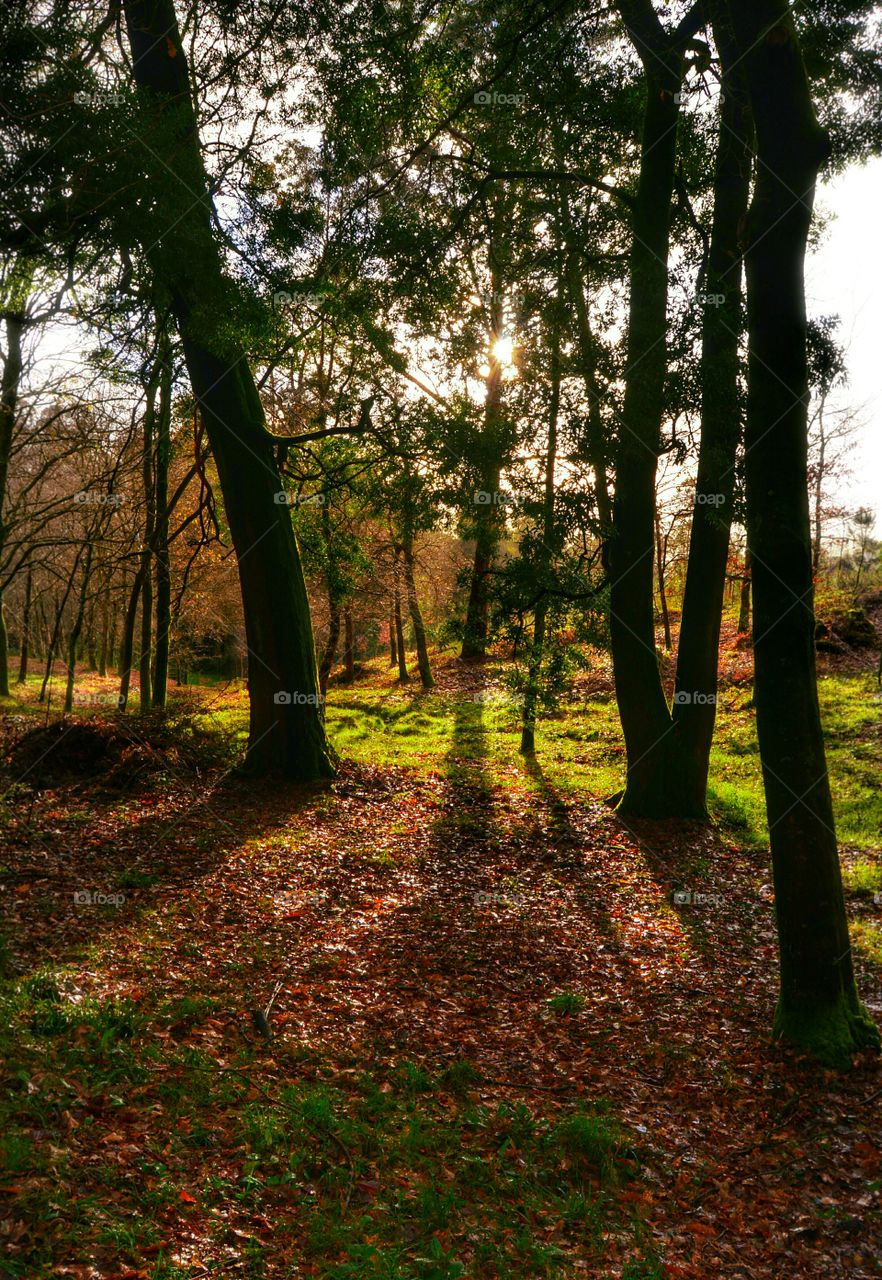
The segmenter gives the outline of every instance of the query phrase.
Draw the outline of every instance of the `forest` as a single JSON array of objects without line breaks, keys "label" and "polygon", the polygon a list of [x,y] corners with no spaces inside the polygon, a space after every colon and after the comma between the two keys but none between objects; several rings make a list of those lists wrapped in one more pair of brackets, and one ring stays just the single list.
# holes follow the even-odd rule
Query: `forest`
[{"label": "forest", "polygon": [[[866,490],[874,414],[854,390],[853,316],[820,310],[805,273],[841,232],[826,193],[882,156],[882,10],[871,0],[496,0],[5,0],[0,28],[0,1280],[676,1280],[861,1280],[882,1274],[882,543]],[[853,246],[878,275],[878,245]]]}]

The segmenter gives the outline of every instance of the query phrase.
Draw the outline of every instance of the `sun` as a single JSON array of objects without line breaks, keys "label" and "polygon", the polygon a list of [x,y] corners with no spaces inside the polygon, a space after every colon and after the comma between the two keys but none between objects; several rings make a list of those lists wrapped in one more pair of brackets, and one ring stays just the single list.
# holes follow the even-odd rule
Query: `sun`
[{"label": "sun", "polygon": [[515,362],[514,357],[515,346],[514,339],[510,336],[502,335],[495,342],[492,347],[492,354],[496,361],[504,368],[512,368]]}]

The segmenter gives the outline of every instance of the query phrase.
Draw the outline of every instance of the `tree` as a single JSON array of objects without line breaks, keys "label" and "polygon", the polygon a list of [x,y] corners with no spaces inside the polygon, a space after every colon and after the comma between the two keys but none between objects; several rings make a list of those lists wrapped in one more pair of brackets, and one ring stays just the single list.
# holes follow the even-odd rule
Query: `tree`
[{"label": "tree", "polygon": [[754,606],[755,704],[771,846],[780,954],[780,992],[773,1034],[835,1066],[847,1065],[854,1050],[880,1046],[879,1032],[859,1000],[855,986],[816,683],[811,551],[806,460],[808,377],[807,368],[804,263],[817,174],[829,152],[829,141],[816,119],[795,25],[785,0],[741,0],[730,7],[740,55],[745,64],[757,142],[755,183],[746,228],[746,262],[749,348],[746,450],[746,501]]},{"label": "tree", "polygon": [[[226,514],[238,560],[248,648],[250,726],[246,768],[255,773],[279,772],[302,781],[334,773],[325,737],[308,599],[299,555],[258,392],[241,344],[224,321],[229,291],[212,229],[213,206],[207,187],[185,57],[172,0],[126,0],[124,7],[135,82],[141,92],[141,140],[149,191],[163,191],[164,200],[147,209],[144,242],[156,275],[170,297],[193,390],[199,402],[220,479]],[[161,171],[150,172],[155,156],[161,155]]]}]

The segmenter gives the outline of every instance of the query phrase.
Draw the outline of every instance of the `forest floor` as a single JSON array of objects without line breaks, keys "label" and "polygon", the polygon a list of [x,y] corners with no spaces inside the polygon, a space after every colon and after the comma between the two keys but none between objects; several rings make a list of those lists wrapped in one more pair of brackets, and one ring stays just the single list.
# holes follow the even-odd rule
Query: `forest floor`
[{"label": "forest floor", "polygon": [[[0,877],[6,929],[0,1206],[1,1277],[98,1280],[206,1280],[211,1277],[425,1280],[550,1277],[841,1280],[882,1275],[882,1066],[872,1058],[837,1077],[770,1045],[777,953],[748,678],[731,652],[713,771],[714,824],[624,824],[601,800],[621,782],[622,754],[607,677],[601,666],[542,728],[535,767],[517,756],[517,720],[501,666],[479,672],[440,657],[436,691],[400,688],[379,664],[330,695],[328,724],[344,764],[332,785],[312,788],[246,783],[228,772],[245,725],[244,693],[235,687],[179,692],[167,722],[133,716],[117,728],[101,702],[114,683],[82,675],[93,704],[18,746],[42,715],[31,683],[1,721]],[[860,668],[827,673],[821,683],[860,984],[869,1009],[882,1016],[882,851],[879,847],[882,719],[874,678]],[[252,1015],[270,1005],[268,1040]]]}]

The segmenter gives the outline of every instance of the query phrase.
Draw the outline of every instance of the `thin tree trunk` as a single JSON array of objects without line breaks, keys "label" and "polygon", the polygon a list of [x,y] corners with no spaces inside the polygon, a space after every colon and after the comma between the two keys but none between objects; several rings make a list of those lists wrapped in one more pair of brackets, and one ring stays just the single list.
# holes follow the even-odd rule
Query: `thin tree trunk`
[{"label": "thin tree trunk", "polygon": [[5,613],[2,590],[0,593],[0,697],[10,697],[8,633],[5,618]]},{"label": "thin tree trunk", "polygon": [[146,386],[146,403],[143,422],[142,459],[142,484],[145,502],[144,545],[141,564],[141,637],[139,667],[139,709],[142,714],[148,711],[151,705],[151,678],[153,631],[153,585],[152,562],[156,515],[155,508],[155,484],[153,460],[154,450],[154,432],[159,376],[159,361],[158,359]]},{"label": "thin tree trunk", "polygon": [[23,610],[19,668],[16,684],[25,684],[27,680],[29,656],[31,619],[33,570],[29,564],[25,587],[25,597]]},{"label": "thin tree trunk", "polygon": [[[6,538],[6,528],[4,516],[9,466],[20,384],[23,365],[22,340],[25,324],[24,308],[19,312],[8,311],[5,318],[6,352],[0,389],[0,553],[2,553]],[[8,697],[10,693],[8,662],[8,641],[2,591],[0,591],[0,697]]]},{"label": "thin tree trunk", "polygon": [[879,1032],[859,1000],[855,984],[816,683],[810,525],[807,480],[807,378],[804,262],[817,174],[830,146],[816,120],[795,27],[785,0],[741,0],[731,11],[746,70],[757,137],[757,171],[746,231],[746,253],[749,341],[749,384],[746,453],[747,526],[752,558],[756,715],[771,845],[780,956],[780,991],[773,1033],[833,1066],[847,1066],[856,1049],[879,1046]]},{"label": "thin tree trunk", "polygon": [[500,443],[502,400],[502,365],[495,352],[495,343],[502,334],[504,326],[503,303],[503,277],[495,258],[495,240],[491,240],[490,251],[491,273],[491,330],[489,339],[488,372],[485,383],[484,421],[482,430],[480,468],[482,489],[473,495],[473,522],[475,530],[475,552],[465,619],[461,658],[466,661],[483,661],[486,656],[489,633],[490,577],[504,519],[500,517],[499,494],[501,478]]},{"label": "thin tree trunk", "polygon": [[157,425],[155,492],[155,518],[154,543],[156,587],[155,611],[156,629],[152,697],[153,707],[164,708],[167,702],[170,637],[171,633],[171,573],[169,543],[168,480],[171,445],[171,423],[172,365],[168,342],[165,338],[161,345],[160,397]]},{"label": "thin tree trunk", "polygon": [[416,590],[414,570],[414,557],[411,537],[408,532],[402,540],[402,552],[405,583],[411,620],[413,625],[418,666],[422,687],[426,689],[433,687],[435,683],[431,670],[425,627]]},{"label": "thin tree trunk", "polygon": [[542,553],[540,567],[540,585],[542,594],[535,607],[532,643],[529,656],[527,679],[522,712],[522,724],[520,752],[527,757],[535,756],[535,734],[538,706],[541,689],[541,677],[547,622],[548,598],[545,592],[545,579],[550,569],[552,550],[555,544],[554,509],[558,419],[559,415],[561,379],[560,356],[560,315],[555,315],[551,343],[549,412],[544,484]]},{"label": "thin tree trunk", "polygon": [[751,572],[749,550],[745,557],[745,564],[740,586],[739,605],[738,632],[740,636],[748,636],[750,631]]},{"label": "thin tree trunk", "polygon": [[660,519],[657,510],[655,516],[656,563],[660,606],[663,628],[665,650],[669,652],[672,646],[670,619],[665,582],[666,558],[664,542],[662,537]]},{"label": "thin tree trunk", "polygon": [[397,550],[394,554],[394,619],[396,643],[396,649],[399,677],[399,682],[404,683],[409,682],[410,678],[407,667],[401,604],[400,575]]},{"label": "thin tree trunk", "polygon": [[347,681],[353,682],[355,678],[355,648],[353,616],[351,606],[347,605],[344,612],[344,651],[345,673]]},{"label": "thin tree trunk", "polygon": [[620,0],[619,7],[644,68],[645,100],[640,172],[633,211],[627,368],[623,416],[616,457],[613,526],[607,557],[610,582],[611,638],[616,694],[627,753],[627,784],[618,806],[626,813],[646,817],[692,816],[673,734],[673,723],[660,677],[655,641],[653,575],[655,485],[665,399],[668,263],[671,201],[674,183],[679,92],[684,68],[683,53],[664,33],[649,7],[649,25],[640,0]]},{"label": "thin tree trunk", "polygon": [[142,124],[164,140],[156,169],[151,166],[156,147],[140,149],[150,179],[144,188],[155,202],[145,232],[155,273],[170,295],[193,390],[201,409],[220,482],[227,520],[238,561],[249,661],[250,727],[246,766],[253,773],[281,772],[292,779],[309,780],[334,774],[325,736],[314,642],[303,571],[287,505],[277,501],[283,488],[254,378],[228,324],[230,292],[212,229],[212,209],[189,84],[188,69],[172,0],[125,0],[124,8],[136,83],[145,101]]},{"label": "thin tree trunk", "polygon": [[90,579],[93,554],[92,541],[87,543],[85,561],[76,614],[69,638],[68,647],[67,678],[64,705],[64,713],[70,713],[72,709],[76,670],[77,647],[83,624]]},{"label": "thin tree trunk", "polygon": [[812,564],[813,578],[817,579],[820,567],[822,519],[823,511],[822,505],[824,472],[826,457],[826,435],[824,421],[825,401],[826,397],[822,395],[818,411],[819,441],[819,454],[814,486],[813,535]]},{"label": "thin tree trunk", "polygon": [[398,663],[397,648],[397,641],[394,608],[393,612],[390,616],[389,624],[390,646],[390,667],[396,667]]},{"label": "thin tree trunk", "polygon": [[752,128],[746,82],[734,45],[734,37],[724,0],[714,0],[711,9],[715,39],[722,58],[722,96],[714,177],[713,217],[704,290],[701,365],[702,422],[695,496],[678,647],[673,718],[684,772],[683,783],[692,811],[705,812],[710,754],[715,724],[720,634],[731,522],[737,450],[742,433],[739,344],[743,328],[741,236],[748,205],[752,152]]},{"label": "thin tree trunk", "polygon": [[137,615],[143,580],[143,563],[135,574],[124,619],[120,650],[120,685],[118,699],[118,709],[123,712],[127,709],[133,666],[134,638]]}]

